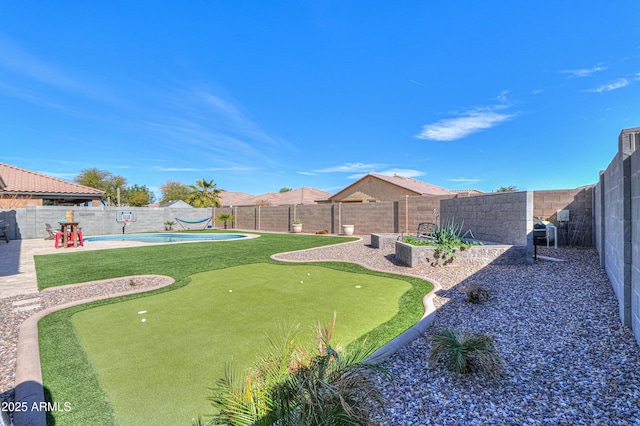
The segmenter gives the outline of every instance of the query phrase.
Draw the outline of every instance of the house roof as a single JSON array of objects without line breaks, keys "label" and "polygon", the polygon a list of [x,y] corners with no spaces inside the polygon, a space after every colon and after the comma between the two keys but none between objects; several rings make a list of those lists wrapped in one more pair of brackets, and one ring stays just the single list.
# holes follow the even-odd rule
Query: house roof
[{"label": "house roof", "polygon": [[316,201],[328,199],[331,195],[330,193],[318,189],[306,187],[302,187],[285,192],[270,192],[254,197],[244,204],[264,204],[273,205],[296,204],[316,204]]},{"label": "house roof", "polygon": [[192,206],[182,200],[171,200],[167,202],[160,205],[158,206],[160,207],[167,208],[171,207],[176,208],[192,208]]},{"label": "house roof", "polygon": [[[339,197],[339,195],[345,193],[350,188],[356,185],[365,179],[372,177],[386,182],[412,192],[416,195],[441,195],[452,194],[453,192],[447,189],[408,177],[396,175],[391,176],[374,173],[368,173],[368,174],[331,196],[329,199],[332,200]],[[357,198],[355,193],[344,199],[348,201],[348,200]],[[370,195],[365,194],[368,200],[372,198]]]},{"label": "house roof", "polygon": [[84,198],[88,197],[93,199],[102,197],[105,193],[104,191],[70,182],[36,172],[20,168],[4,163],[0,163],[0,178],[4,183],[3,193],[15,194],[50,195],[70,195]]},{"label": "house roof", "polygon": [[370,173],[369,175],[417,193],[421,195],[439,195],[452,194],[451,190],[408,177],[396,175],[391,176],[374,173]]},{"label": "house roof", "polygon": [[223,190],[219,193],[221,205],[225,206],[242,205],[253,204],[250,200],[254,198],[254,196],[250,194],[242,192],[236,192]]}]

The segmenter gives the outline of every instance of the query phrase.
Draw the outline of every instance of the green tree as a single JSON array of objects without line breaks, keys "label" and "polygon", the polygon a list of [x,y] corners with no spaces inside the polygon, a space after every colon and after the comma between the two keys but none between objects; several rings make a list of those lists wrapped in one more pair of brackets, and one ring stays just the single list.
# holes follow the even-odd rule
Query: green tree
[{"label": "green tree", "polygon": [[118,175],[114,175],[107,171],[94,168],[82,170],[74,179],[75,182],[79,184],[101,190],[106,192],[103,202],[105,202],[110,205],[117,204],[118,194],[118,190],[122,193],[126,188],[127,182],[126,178]]},{"label": "green tree", "polygon": [[224,224],[224,229],[227,229],[227,224],[228,222],[232,222],[236,219],[233,215],[226,213],[217,216],[215,219],[216,222],[223,222]]},{"label": "green tree", "polygon": [[144,185],[140,186],[140,185],[135,184],[125,189],[124,197],[121,195],[122,200],[123,204],[130,206],[147,206],[155,201],[155,194],[148,188]]},{"label": "green tree", "polygon": [[280,193],[284,193],[287,192],[292,191],[292,189],[287,187],[284,187],[279,190]]},{"label": "green tree", "polygon": [[166,180],[160,187],[161,194],[161,198],[160,203],[163,204],[170,201],[175,200],[181,200],[186,201],[191,193],[189,186],[178,181],[172,180]]},{"label": "green tree", "polygon": [[511,185],[506,187],[504,186],[499,187],[496,192],[517,192],[519,187]]},{"label": "green tree", "polygon": [[191,191],[186,201],[194,207],[220,207],[220,197],[221,189],[217,189],[217,185],[214,180],[208,181],[205,179],[200,180],[196,180],[196,185],[188,185]]}]

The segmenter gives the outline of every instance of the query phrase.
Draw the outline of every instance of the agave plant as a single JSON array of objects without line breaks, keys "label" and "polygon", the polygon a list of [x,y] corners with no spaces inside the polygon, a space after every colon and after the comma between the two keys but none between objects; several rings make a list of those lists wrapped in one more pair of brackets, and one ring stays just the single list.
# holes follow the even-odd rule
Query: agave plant
[{"label": "agave plant", "polygon": [[210,424],[290,426],[299,425],[322,426],[339,425],[369,425],[368,407],[373,403],[383,404],[383,396],[371,380],[371,370],[388,374],[381,366],[363,362],[373,351],[362,344],[348,353],[334,348],[330,343],[335,321],[335,315],[330,325],[316,329],[317,347],[312,351],[306,349],[298,337],[299,324],[284,332],[276,339],[269,338],[269,350],[265,356],[260,357],[255,368],[244,376],[244,381],[230,369],[212,390],[213,394],[209,399],[214,407],[219,410]]},{"label": "agave plant", "polygon": [[463,374],[471,373],[476,371],[488,377],[493,377],[498,374],[500,363],[500,357],[494,346],[492,338],[484,334],[455,330],[448,328],[444,328],[434,333],[431,338],[431,351],[429,357],[429,363],[431,367],[443,361],[448,370],[456,373]]}]

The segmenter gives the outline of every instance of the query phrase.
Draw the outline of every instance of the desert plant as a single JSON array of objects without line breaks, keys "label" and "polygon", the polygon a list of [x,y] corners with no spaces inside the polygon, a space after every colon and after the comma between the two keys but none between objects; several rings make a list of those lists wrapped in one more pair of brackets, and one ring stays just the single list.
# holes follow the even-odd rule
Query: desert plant
[{"label": "desert plant", "polygon": [[462,240],[468,237],[474,238],[472,231],[470,229],[464,232],[463,231],[464,222],[458,225],[453,218],[451,218],[435,229],[432,233],[433,238],[429,240],[425,239],[421,239],[411,236],[404,237],[403,241],[410,244],[418,246],[436,246],[435,254],[445,262],[451,261],[456,258],[455,250],[464,250],[475,245],[482,245],[478,242],[467,242]]},{"label": "desert plant", "polygon": [[233,215],[226,213],[217,216],[215,219],[216,222],[223,222],[224,224],[224,229],[227,229],[227,223],[235,220],[235,218]]},{"label": "desert plant", "polygon": [[338,350],[329,343],[335,323],[335,317],[329,325],[317,328],[317,348],[313,352],[302,345],[298,337],[299,324],[286,330],[276,339],[269,338],[269,350],[265,356],[259,358],[256,367],[241,380],[229,367],[224,378],[219,380],[216,387],[212,388],[213,396],[208,398],[220,413],[213,416],[212,424],[249,425],[277,425],[282,426],[305,425],[369,425],[367,406],[372,402],[382,403],[383,396],[366,373],[373,370],[386,373],[380,366],[363,362],[371,353],[371,349],[361,345],[349,353]]},{"label": "desert plant", "polygon": [[429,357],[429,365],[433,366],[443,361],[448,370],[456,373],[463,374],[477,372],[488,377],[493,377],[497,375],[500,363],[500,357],[494,346],[492,338],[484,334],[455,330],[448,328],[444,328],[434,333],[431,338],[431,351]]},{"label": "desert plant", "polygon": [[166,221],[168,222],[164,222],[164,224],[166,228],[166,230],[171,231],[174,224],[176,223],[173,221]]},{"label": "desert plant", "polygon": [[297,225],[295,224],[300,224],[302,223],[300,219],[299,218],[295,218],[292,220],[292,224]]},{"label": "desert plant", "polygon": [[471,283],[465,287],[466,298],[465,301],[470,303],[479,304],[490,299],[490,295],[489,291],[475,283]]}]

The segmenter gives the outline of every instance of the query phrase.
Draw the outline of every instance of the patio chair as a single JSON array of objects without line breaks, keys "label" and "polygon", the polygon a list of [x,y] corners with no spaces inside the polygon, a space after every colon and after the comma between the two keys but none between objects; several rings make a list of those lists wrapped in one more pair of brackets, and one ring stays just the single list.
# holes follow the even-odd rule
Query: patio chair
[{"label": "patio chair", "polygon": [[436,240],[434,234],[437,229],[437,224],[430,222],[423,222],[419,224],[416,236],[417,240],[430,240],[428,241]]},{"label": "patio chair", "polygon": [[45,223],[45,227],[47,232],[48,232],[48,236],[44,239],[47,240],[55,240],[56,238],[56,234],[61,231],[57,230],[55,230],[49,223]]},{"label": "patio chair", "polygon": [[[414,237],[418,240],[425,241],[435,241],[434,233],[437,229],[437,224],[430,222],[423,222],[419,223],[416,234]],[[411,236],[411,234],[406,234],[404,233],[398,237],[398,240],[403,240],[407,236]]]}]

